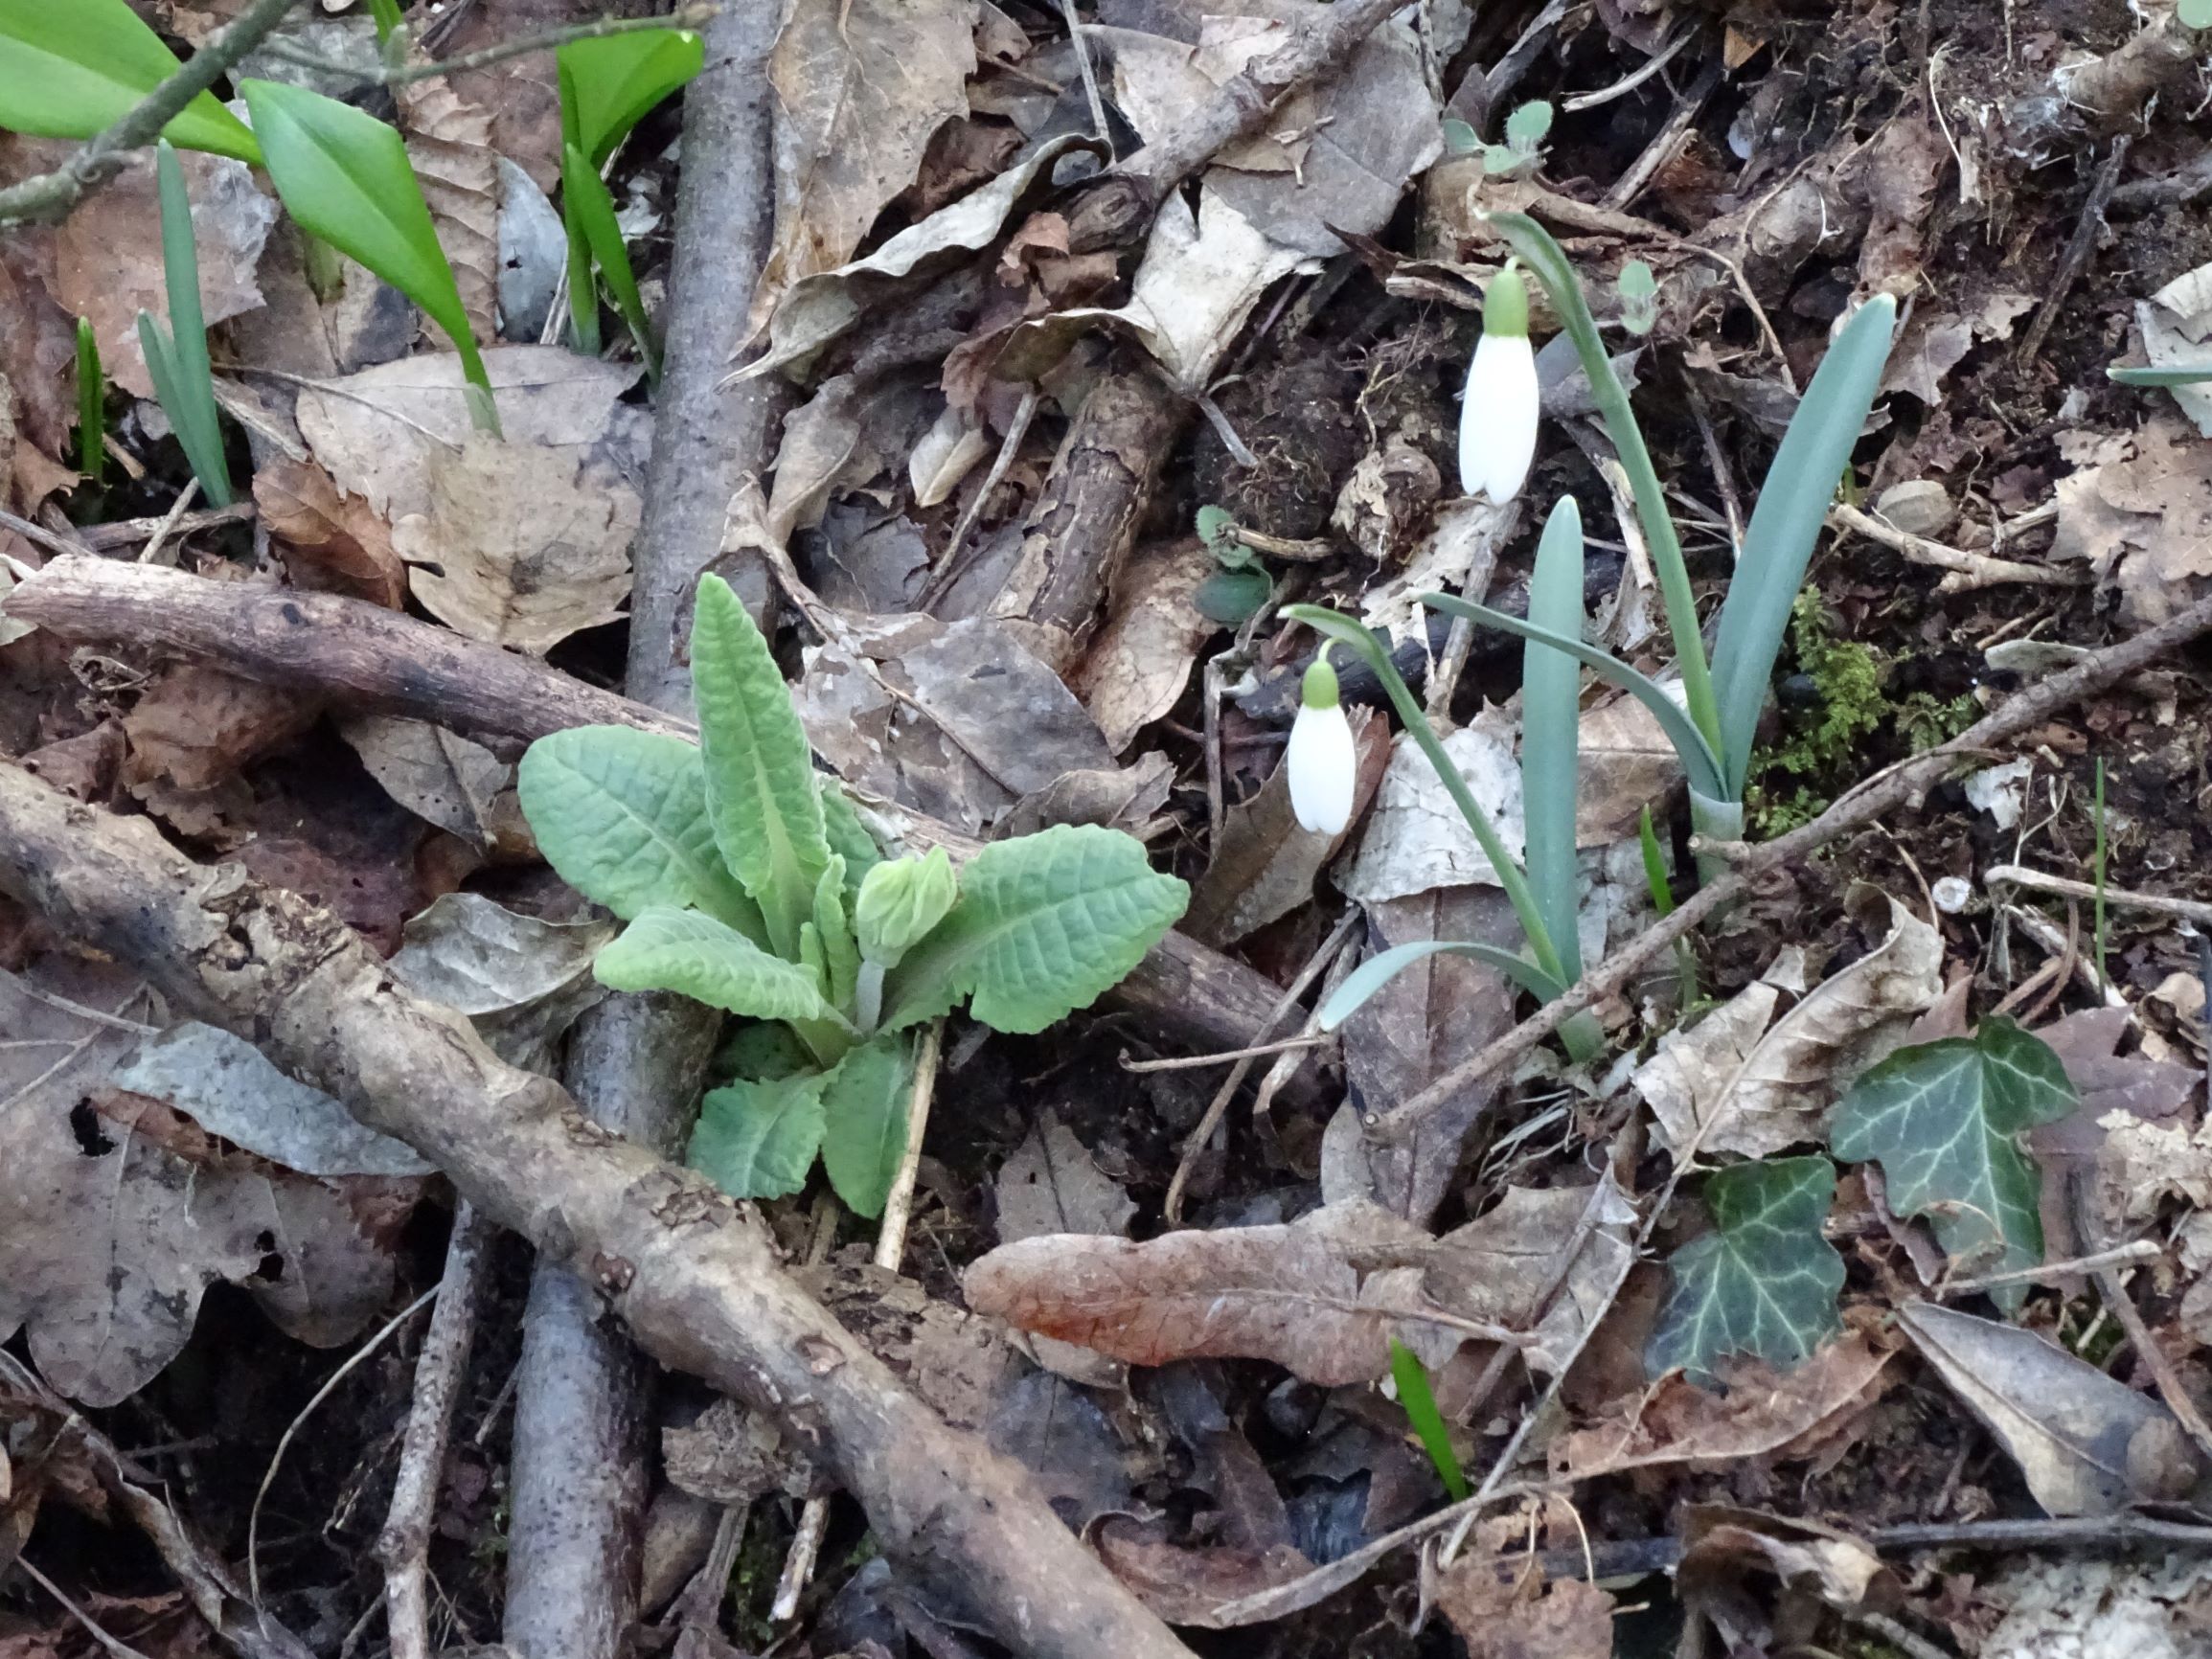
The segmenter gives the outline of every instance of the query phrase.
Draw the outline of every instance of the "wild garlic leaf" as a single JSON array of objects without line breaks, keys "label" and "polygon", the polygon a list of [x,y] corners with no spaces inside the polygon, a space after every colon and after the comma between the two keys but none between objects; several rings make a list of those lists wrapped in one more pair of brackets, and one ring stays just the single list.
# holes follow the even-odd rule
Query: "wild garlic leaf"
[{"label": "wild garlic leaf", "polygon": [[709,574],[698,584],[692,641],[695,693],[698,708],[709,815],[724,860],[764,912],[771,946],[782,956],[796,957],[801,924],[810,920],[815,891],[831,856],[810,751],[785,682],[761,632],[726,582]]},{"label": "wild garlic leaf", "polygon": [[628,991],[666,989],[747,1017],[796,1022],[839,1022],[841,1018],[824,998],[814,972],[765,951],[737,931],[700,912],[655,906],[645,909],[617,939],[602,949],[593,966],[598,979],[614,989]]},{"label": "wild garlic leaf", "polygon": [[732,1083],[705,1094],[687,1155],[689,1164],[734,1198],[785,1197],[804,1187],[823,1139],[825,1121],[823,1094],[830,1077],[817,1071],[771,1081]]},{"label": "wild garlic leaf", "polygon": [[703,37],[694,32],[672,29],[650,29],[570,41],[556,53],[565,141],[579,147],[594,169],[604,167],[620,142],[650,108],[702,71]]},{"label": "wild garlic leaf", "polygon": [[1836,1185],[1836,1171],[1828,1159],[1815,1155],[1747,1163],[1718,1170],[1705,1182],[1704,1196],[1716,1229],[1678,1249],[1669,1262],[1671,1284],[1645,1353],[1646,1371],[1654,1377],[1679,1366],[1695,1379],[1710,1378],[1716,1360],[1732,1353],[1748,1353],[1782,1367],[1799,1363],[1840,1328],[1836,1301],[1846,1277],[1842,1259],[1820,1232]]},{"label": "wild garlic leaf", "polygon": [[[2044,1247],[2040,1216],[2041,1172],[2019,1147],[2018,1137],[2027,1129],[2064,1118],[2076,1107],[2076,1095],[2056,1052],[2009,1019],[1993,1015],[1972,1035],[1902,1048],[1861,1076],[1837,1106],[1830,1143],[1838,1159],[1881,1162],[1892,1210],[1900,1216],[1926,1215],[1949,1256],[1973,1258],[1973,1271],[2004,1271],[2040,1263]],[[2016,1286],[1996,1300],[2016,1307],[2025,1289]]]},{"label": "wild garlic leaf", "polygon": [[546,862],[572,887],[627,921],[651,906],[699,909],[764,945],[767,937],[759,910],[723,866],[708,816],[701,754],[697,747],[676,737],[616,726],[570,728],[532,743],[518,768],[516,792]]},{"label": "wild garlic leaf", "polygon": [[897,1037],[880,1037],[852,1050],[830,1076],[822,1097],[825,1119],[821,1153],[832,1185],[850,1209],[865,1218],[878,1216],[902,1158],[907,1135],[907,1103],[912,1085],[910,1045]]},{"label": "wild garlic leaf", "polygon": [[[108,127],[180,68],[177,58],[125,0],[0,0],[0,127],[38,136],[87,140]],[[208,151],[257,164],[262,159],[252,132],[210,92],[202,91],[164,127],[162,135],[179,148]]]},{"label": "wild garlic leaf", "polygon": [[885,1028],[895,1031],[945,1012],[972,993],[972,1016],[998,1031],[1031,1034],[1092,1001],[1128,973],[1184,913],[1190,891],[1181,880],[1152,872],[1144,846],[1126,833],[1094,826],[1061,827],[987,847],[960,872],[960,898],[944,921],[906,956],[887,990]]}]

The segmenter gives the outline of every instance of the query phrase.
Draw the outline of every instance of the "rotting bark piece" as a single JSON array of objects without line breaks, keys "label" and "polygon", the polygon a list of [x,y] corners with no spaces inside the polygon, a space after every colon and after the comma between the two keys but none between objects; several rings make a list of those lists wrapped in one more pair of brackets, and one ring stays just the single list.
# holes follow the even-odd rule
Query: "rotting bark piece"
[{"label": "rotting bark piece", "polygon": [[862,1504],[884,1553],[948,1609],[1034,1659],[1188,1659],[1188,1651],[1066,1532],[1020,1471],[928,1409],[788,1278],[753,1216],[698,1179],[587,1121],[560,1086],[500,1062],[459,1016],[397,986],[374,953],[328,911],[248,878],[237,866],[197,867],[168,846],[150,825],[83,807],[11,764],[0,764],[0,887],[62,929],[138,966],[178,1008],[255,1037],[271,1058],[439,1163],[471,1203],[595,1283],[650,1353],[776,1415]]}]

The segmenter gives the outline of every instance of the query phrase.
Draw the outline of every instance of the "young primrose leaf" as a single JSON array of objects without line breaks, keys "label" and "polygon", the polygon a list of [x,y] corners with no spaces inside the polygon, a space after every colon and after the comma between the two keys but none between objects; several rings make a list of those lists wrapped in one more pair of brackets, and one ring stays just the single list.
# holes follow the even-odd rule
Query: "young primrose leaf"
[{"label": "young primrose leaf", "polygon": [[804,1187],[825,1134],[824,1092],[831,1079],[830,1073],[808,1072],[771,1081],[739,1081],[705,1094],[688,1151],[688,1163],[726,1193],[739,1198],[781,1197]]},{"label": "young primrose leaf", "polygon": [[764,946],[767,937],[760,911],[722,865],[708,817],[702,759],[698,747],[673,736],[611,726],[568,729],[534,741],[519,764],[516,793],[546,862],[572,887],[627,921],[653,906],[698,909]]},{"label": "young primrose leaf", "polygon": [[1676,1250],[1670,1261],[1671,1285],[1645,1353],[1646,1372],[1653,1378],[1679,1366],[1695,1380],[1710,1380],[1716,1360],[1732,1353],[1746,1352],[1784,1367],[1799,1363],[1840,1328],[1836,1300],[1846,1277],[1842,1259],[1820,1233],[1835,1188],[1835,1169],[1826,1158],[1814,1155],[1743,1164],[1718,1171],[1707,1180],[1703,1193],[1716,1229]]},{"label": "young primrose leaf", "polygon": [[612,989],[626,991],[671,990],[725,1011],[758,1019],[842,1024],[841,1016],[825,999],[816,976],[802,966],[767,953],[737,931],[698,912],[655,907],[648,908],[594,960],[595,977]]},{"label": "young primrose leaf", "polygon": [[249,79],[240,81],[271,177],[287,210],[302,228],[343,251],[413,300],[449,336],[462,359],[472,423],[496,437],[500,430],[489,378],[449,264],[437,238],[421,188],[398,130],[360,110],[300,87]]},{"label": "young primrose leaf", "polygon": [[[38,136],[87,140],[111,125],[180,67],[179,61],[124,0],[0,0],[0,127]],[[180,148],[213,152],[258,165],[262,159],[254,133],[204,90],[165,126],[162,136]]]},{"label": "young primrose leaf", "polygon": [[[1892,1209],[1900,1215],[1926,1215],[1949,1256],[1980,1258],[1995,1245],[2002,1254],[1982,1270],[2004,1271],[2036,1265],[2042,1260],[2043,1240],[2040,1220],[2041,1172],[2018,1145],[2018,1134],[2067,1115],[2078,1101],[2056,1053],[2007,1018],[1992,1016],[1969,1038],[1950,1038],[1899,1050],[1862,1075],[1838,1105],[1832,1127],[1831,1148],[1840,1159],[1881,1163]],[[2000,1305],[2017,1309],[2025,1288],[2015,1285],[1991,1292]]]},{"label": "young primrose leaf", "polygon": [[852,1050],[830,1077],[822,1097],[825,1117],[822,1144],[823,1164],[834,1190],[854,1213],[869,1219],[879,1216],[904,1154],[907,1132],[907,1102],[913,1084],[909,1045],[900,1038],[881,1037]]},{"label": "young primrose leaf", "polygon": [[985,847],[960,873],[960,896],[945,920],[908,954],[886,989],[884,1029],[897,1031],[947,1011],[971,993],[973,1017],[1003,1033],[1033,1034],[1084,1006],[1126,976],[1180,917],[1188,904],[1189,889],[1181,880],[1152,871],[1144,845],[1123,832],[1094,826],[1061,827]]}]

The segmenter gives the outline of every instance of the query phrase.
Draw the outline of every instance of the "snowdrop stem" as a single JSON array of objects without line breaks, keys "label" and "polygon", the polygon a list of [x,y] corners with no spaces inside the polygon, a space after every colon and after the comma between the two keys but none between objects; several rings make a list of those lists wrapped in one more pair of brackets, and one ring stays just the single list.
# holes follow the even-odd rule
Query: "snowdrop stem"
[{"label": "snowdrop stem", "polygon": [[1653,461],[1635,418],[1628,393],[1615,373],[1570,261],[1547,230],[1524,214],[1502,213],[1486,216],[1489,224],[1539,278],[1575,348],[1628,478],[1659,581],[1691,717],[1717,754],[1723,750],[1718,705],[1682,551]]}]

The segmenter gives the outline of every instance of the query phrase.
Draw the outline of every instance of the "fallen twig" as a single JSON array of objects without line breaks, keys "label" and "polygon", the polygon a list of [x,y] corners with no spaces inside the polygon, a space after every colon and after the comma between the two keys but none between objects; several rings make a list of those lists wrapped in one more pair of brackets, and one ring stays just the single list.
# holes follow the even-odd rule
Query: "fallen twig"
[{"label": "fallen twig", "polygon": [[151,825],[80,805],[12,764],[0,764],[0,887],[55,926],[136,966],[179,1010],[249,1037],[281,1067],[339,1099],[365,1123],[412,1145],[447,1173],[470,1203],[597,1285],[646,1350],[767,1412],[864,1506],[878,1545],[946,1607],[1033,1659],[1188,1659],[1187,1649],[1069,1534],[1019,1467],[945,1422],[789,1279],[755,1216],[704,1182],[590,1123],[559,1085],[498,1060],[459,1014],[414,995],[332,913],[228,866],[199,867],[171,847]]},{"label": "fallen twig", "polygon": [[1899,553],[1909,561],[1948,572],[1937,586],[1938,593],[1956,593],[2007,582],[2070,587],[2087,585],[2091,578],[2085,568],[2031,564],[1946,546],[1896,527],[1872,514],[1839,502],[1829,509],[1828,521],[1831,528],[1857,534]]},{"label": "fallen twig", "polygon": [[[2145,894],[2106,886],[2101,896],[2108,906],[2170,916],[2201,926],[2212,927],[2212,903],[2161,895]],[[2092,883],[2054,875],[2018,865],[1997,865],[1987,870],[1982,877],[1986,886],[2010,885],[2078,899],[2094,900],[2101,891]]]}]

